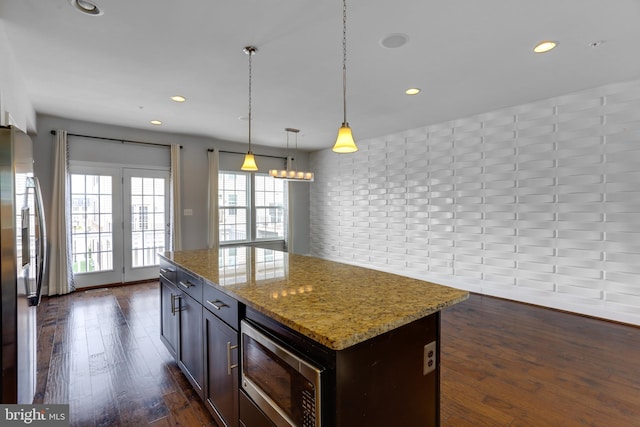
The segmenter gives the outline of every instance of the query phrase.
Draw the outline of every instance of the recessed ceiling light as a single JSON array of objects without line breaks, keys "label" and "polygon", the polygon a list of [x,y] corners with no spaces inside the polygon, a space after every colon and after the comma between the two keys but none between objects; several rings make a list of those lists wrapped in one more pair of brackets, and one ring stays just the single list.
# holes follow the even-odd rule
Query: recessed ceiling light
[{"label": "recessed ceiling light", "polygon": [[182,96],[178,95],[174,95],[176,96],[172,96],[171,99],[172,100],[176,102],[185,102],[186,100],[186,98]]},{"label": "recessed ceiling light", "polygon": [[408,95],[417,95],[422,90],[419,88],[410,88],[405,91],[405,93]]},{"label": "recessed ceiling light", "polygon": [[88,0],[69,0],[70,4],[74,7],[74,9],[84,14],[91,16],[98,16],[103,14],[103,12],[98,6],[98,5]]},{"label": "recessed ceiling light", "polygon": [[161,125],[162,123],[162,121],[158,120],[151,120],[150,123],[154,125]]},{"label": "recessed ceiling light", "polygon": [[590,47],[595,48],[600,47],[606,41],[602,40],[598,40],[590,43],[589,44]]},{"label": "recessed ceiling light", "polygon": [[392,49],[398,48],[404,46],[408,42],[409,38],[406,34],[398,33],[393,33],[395,34],[390,34],[382,38],[379,42],[381,46],[385,48]]},{"label": "recessed ceiling light", "polygon": [[543,41],[539,43],[533,48],[533,52],[538,53],[545,53],[550,51],[555,48],[558,44],[556,41]]}]

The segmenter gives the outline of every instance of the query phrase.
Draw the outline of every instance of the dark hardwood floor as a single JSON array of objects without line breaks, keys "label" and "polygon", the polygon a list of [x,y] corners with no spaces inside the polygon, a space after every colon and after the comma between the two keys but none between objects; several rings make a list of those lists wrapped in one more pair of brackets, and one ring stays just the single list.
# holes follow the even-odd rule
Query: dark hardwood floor
[{"label": "dark hardwood floor", "polygon": [[633,327],[479,295],[472,295],[470,299],[442,312],[442,331],[441,377],[442,385],[441,414],[443,426],[585,426],[620,427],[640,426],[640,328]]},{"label": "dark hardwood floor", "polygon": [[[640,329],[473,294],[469,300],[444,311],[442,318],[442,387],[441,410],[442,426],[640,426]],[[67,296],[44,298],[39,309],[39,346],[37,403],[70,403],[71,426],[214,426],[212,419],[159,339],[159,292],[157,282],[113,288],[76,292]]]},{"label": "dark hardwood floor", "polygon": [[215,426],[211,416],[159,339],[159,284],[151,283],[75,292],[66,296],[43,298],[38,314],[39,331],[38,386],[35,403],[69,403],[71,426]]}]

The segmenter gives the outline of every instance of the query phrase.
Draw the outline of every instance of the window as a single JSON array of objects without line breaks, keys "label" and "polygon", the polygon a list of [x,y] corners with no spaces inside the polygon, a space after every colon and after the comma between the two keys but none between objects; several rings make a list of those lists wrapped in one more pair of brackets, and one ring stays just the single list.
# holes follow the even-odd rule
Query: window
[{"label": "window", "polygon": [[247,241],[249,235],[248,208],[249,174],[225,172],[219,174],[219,218],[220,222],[219,233],[220,242]]},{"label": "window", "polygon": [[[129,191],[131,204],[131,264],[133,268],[140,267],[156,266],[160,264],[156,253],[165,251],[166,237],[166,214],[167,202],[165,198],[165,188],[167,184],[165,178],[136,176],[129,176],[130,187]],[[136,170],[131,173],[136,175]]]},{"label": "window", "polygon": [[71,233],[72,241],[72,260],[74,273],[81,273],[107,270],[111,270],[113,266],[112,251],[113,244],[112,189],[112,176],[71,174],[71,183],[72,229]]},{"label": "window", "polygon": [[220,223],[219,232],[220,242],[246,242],[258,240],[284,240],[285,230],[286,188],[284,180],[277,180],[265,174],[255,174],[240,172],[219,172],[219,219]]},{"label": "window", "polygon": [[255,175],[255,189],[254,194],[256,239],[284,239],[284,208],[285,204],[284,195],[284,181],[279,179],[275,179],[267,175]]}]

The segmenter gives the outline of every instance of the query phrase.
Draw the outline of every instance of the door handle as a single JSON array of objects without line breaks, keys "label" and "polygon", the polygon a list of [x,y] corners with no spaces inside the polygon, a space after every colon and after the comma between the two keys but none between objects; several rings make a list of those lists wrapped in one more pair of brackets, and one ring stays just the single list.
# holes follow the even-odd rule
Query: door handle
[{"label": "door handle", "polygon": [[186,282],[180,281],[179,284],[186,289],[188,289],[193,286],[195,286],[195,285],[188,281]]},{"label": "door handle", "polygon": [[171,312],[175,317],[176,312],[180,310],[176,306],[176,301],[178,301],[179,303],[180,295],[176,295],[172,293],[171,294]]},{"label": "door handle", "polygon": [[208,300],[206,302],[215,309],[218,310],[219,310],[224,307],[225,307],[229,306],[223,302],[219,300],[212,301]]},{"label": "door handle", "polygon": [[238,367],[238,364],[231,364],[231,350],[238,348],[238,345],[231,345],[231,342],[227,342],[227,360],[228,370],[227,370],[229,377],[231,374],[231,370]]}]

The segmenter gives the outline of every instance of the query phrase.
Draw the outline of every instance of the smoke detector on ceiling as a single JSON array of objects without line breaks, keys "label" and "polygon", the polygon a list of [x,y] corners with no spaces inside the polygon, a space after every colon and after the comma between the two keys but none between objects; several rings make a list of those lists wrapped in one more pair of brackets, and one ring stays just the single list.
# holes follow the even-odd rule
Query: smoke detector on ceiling
[{"label": "smoke detector on ceiling", "polygon": [[73,8],[78,11],[84,14],[92,16],[98,16],[103,14],[103,11],[99,8],[97,4],[87,0],[69,0]]}]

